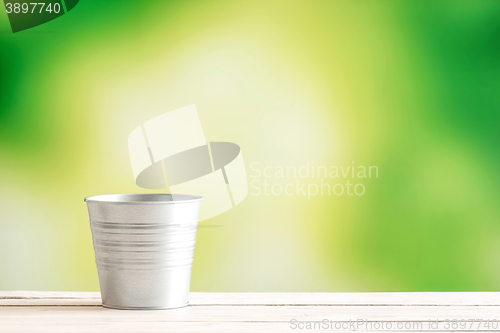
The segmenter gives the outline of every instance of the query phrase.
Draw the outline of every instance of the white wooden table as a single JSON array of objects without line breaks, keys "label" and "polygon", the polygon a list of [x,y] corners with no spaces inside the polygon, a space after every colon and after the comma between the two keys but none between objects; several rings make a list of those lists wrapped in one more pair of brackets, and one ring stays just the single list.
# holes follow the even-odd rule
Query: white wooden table
[{"label": "white wooden table", "polygon": [[[390,331],[500,331],[500,293],[487,292],[461,293],[190,293],[190,306],[181,309],[145,311],[114,310],[101,307],[100,293],[94,292],[0,292],[0,332],[256,332],[369,331],[379,332]],[[317,330],[309,329],[316,321]],[[453,322],[452,319],[469,321]]]}]

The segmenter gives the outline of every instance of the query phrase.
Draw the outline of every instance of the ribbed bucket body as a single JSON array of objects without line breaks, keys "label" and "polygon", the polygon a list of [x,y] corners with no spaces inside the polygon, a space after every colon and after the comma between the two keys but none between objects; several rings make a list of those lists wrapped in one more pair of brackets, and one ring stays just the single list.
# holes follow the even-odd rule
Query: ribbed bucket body
[{"label": "ribbed bucket body", "polygon": [[90,197],[86,199],[88,206],[103,306],[121,309],[160,309],[177,308],[187,305],[198,223],[200,206],[202,198],[195,196],[168,194],[121,194]]}]

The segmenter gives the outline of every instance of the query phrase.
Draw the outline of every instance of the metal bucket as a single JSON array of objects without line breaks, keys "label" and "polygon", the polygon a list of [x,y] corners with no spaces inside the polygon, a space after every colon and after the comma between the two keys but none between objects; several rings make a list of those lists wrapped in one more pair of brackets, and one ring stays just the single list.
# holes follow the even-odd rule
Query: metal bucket
[{"label": "metal bucket", "polygon": [[85,199],[88,206],[103,306],[118,309],[167,309],[183,307],[187,305],[201,201],[204,199],[200,196],[173,194],[109,194],[89,197]]}]

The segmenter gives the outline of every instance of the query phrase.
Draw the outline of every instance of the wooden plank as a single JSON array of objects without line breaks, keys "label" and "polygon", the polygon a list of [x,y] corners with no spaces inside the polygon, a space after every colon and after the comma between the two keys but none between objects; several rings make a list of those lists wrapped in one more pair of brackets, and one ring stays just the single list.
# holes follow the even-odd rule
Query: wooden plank
[{"label": "wooden plank", "polygon": [[[323,329],[319,330],[301,329],[291,329],[289,323],[279,323],[273,322],[269,323],[249,322],[216,323],[208,322],[182,323],[168,322],[161,323],[119,323],[103,324],[81,323],[66,325],[67,324],[45,325],[2,326],[2,332],[13,333],[29,333],[33,332],[60,333],[84,333],[93,332],[97,333],[101,332],[112,333],[135,333],[139,332],[162,333],[168,332],[185,333],[203,332],[208,333],[220,332],[242,333],[257,332],[292,332],[296,331],[315,332],[342,332],[351,331],[374,332],[477,332],[498,332],[498,330],[492,329],[483,329],[479,330],[471,329],[458,330],[440,329],[429,329],[428,325],[423,326],[423,329],[414,330],[396,329],[371,330],[361,329]],[[441,327],[444,327],[445,323],[441,323]],[[397,323],[390,323],[394,325]]]},{"label": "wooden plank", "polygon": [[[347,332],[347,329],[324,329],[318,330],[300,329],[291,329],[289,323],[269,322],[270,323],[248,322],[225,322],[221,323],[203,322],[186,323],[166,322],[158,323],[121,323],[101,324],[85,323],[46,325],[39,325],[7,326],[1,325],[2,329],[1,332],[16,333],[29,333],[33,332],[50,333],[95,333],[103,332],[110,333],[135,333],[139,332],[158,333],[172,332],[179,333],[197,333],[202,332],[206,333],[225,332],[231,333],[280,332],[343,332]],[[387,330],[358,330],[365,332],[401,332],[406,331],[397,329]],[[421,330],[417,332],[449,332],[450,330],[441,329],[437,330],[429,330],[427,325]],[[460,332],[478,332],[475,330],[460,330]],[[496,332],[499,330],[490,330],[487,332]],[[415,332],[416,330],[405,330]],[[486,330],[480,330],[479,332],[483,332]],[[348,330],[351,331],[359,331],[357,330]]]},{"label": "wooden plank", "polygon": [[139,332],[160,333],[172,332],[179,333],[204,332],[208,333],[223,332],[239,333],[260,332],[291,332],[289,327],[280,323],[219,323],[201,322],[199,323],[139,323],[135,324],[125,323],[100,324],[84,323],[57,324],[41,325],[28,325],[24,324],[18,325],[11,325],[0,323],[0,331],[11,333],[29,333],[33,332],[48,333],[90,333],[88,332],[96,333],[100,332],[113,333],[135,333]]},{"label": "wooden plank", "polygon": [[[0,325],[0,332],[167,332],[282,332],[291,330],[290,319],[306,322],[328,320],[334,323],[346,323],[360,319],[395,324],[412,322],[423,323],[417,331],[445,331],[444,319],[495,319],[500,321],[500,294],[491,292],[479,293],[190,293],[191,305],[185,308],[170,310],[144,311],[130,311],[106,309],[100,306],[100,294],[95,292],[0,292]],[[429,321],[441,320],[440,330],[429,329]],[[319,331],[346,331],[346,329],[334,330],[323,329]],[[492,327],[486,331],[500,331]],[[378,332],[402,330],[375,330]],[[360,330],[367,332],[367,328],[362,326]],[[477,327],[473,327],[470,331],[477,331]],[[310,332],[315,330],[304,330]]]},{"label": "wooden plank", "polygon": [[385,306],[404,306],[425,305],[434,306],[465,305],[500,305],[500,292],[420,292],[398,293],[201,293],[190,293],[190,304],[195,305],[215,304],[228,305],[242,305],[246,304],[263,305],[342,305],[350,306],[353,305],[361,305],[372,306],[376,305]]},{"label": "wooden plank", "polygon": [[99,292],[51,292],[29,291],[0,291],[0,306],[101,306],[101,296]]},{"label": "wooden plank", "polygon": [[[207,305],[213,306],[220,305],[303,305],[325,306],[342,305],[349,306],[356,305],[375,306],[413,306],[417,305],[428,306],[447,306],[451,305],[462,306],[468,306],[483,305],[487,306],[500,305],[500,292],[454,292],[444,293],[440,292],[416,293],[200,293],[192,292],[190,296],[190,305],[194,306]],[[96,306],[101,305],[100,292],[42,292],[20,291],[0,291],[0,306],[40,306],[44,305],[53,306],[57,305]]]},{"label": "wooden plank", "polygon": [[301,321],[320,321],[324,319],[336,321],[355,321],[359,319],[393,321],[420,321],[454,319],[496,319],[500,321],[500,306],[441,306],[437,307],[421,306],[330,306],[326,307],[322,306],[189,306],[181,309],[146,311],[116,310],[99,307],[69,307],[65,306],[53,307],[35,307],[4,307],[0,309],[0,323],[4,324],[9,323],[13,324],[23,322],[24,318],[30,318],[30,321],[42,324],[53,322],[61,323],[78,322],[91,322],[95,323],[116,322],[243,322],[288,322],[293,319]]}]

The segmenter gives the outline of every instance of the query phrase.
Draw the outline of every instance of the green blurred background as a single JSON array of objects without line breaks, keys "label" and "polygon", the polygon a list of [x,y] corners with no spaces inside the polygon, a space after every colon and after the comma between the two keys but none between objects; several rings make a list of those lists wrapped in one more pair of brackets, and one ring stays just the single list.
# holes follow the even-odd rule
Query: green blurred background
[{"label": "green blurred background", "polygon": [[128,155],[127,136],[135,127],[159,114],[195,103],[208,141],[233,141],[241,146],[249,175],[249,165],[256,161],[264,165],[302,165],[311,160],[320,165],[378,165],[380,178],[366,180],[366,194],[360,197],[249,196],[237,207],[208,221],[199,229],[191,291],[431,291],[500,290],[500,108],[500,0],[480,0],[274,1],[176,1],[82,0],[70,13],[38,27],[13,34],[3,8],[0,23],[0,290],[99,290],[85,197],[103,193],[148,192],[135,186]]}]

